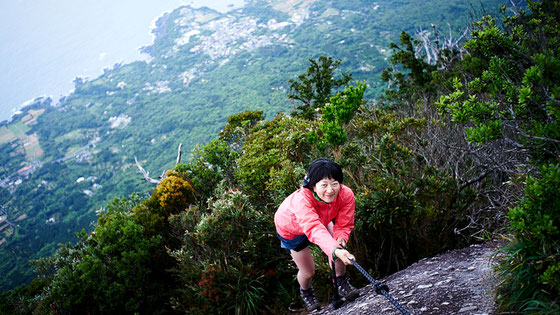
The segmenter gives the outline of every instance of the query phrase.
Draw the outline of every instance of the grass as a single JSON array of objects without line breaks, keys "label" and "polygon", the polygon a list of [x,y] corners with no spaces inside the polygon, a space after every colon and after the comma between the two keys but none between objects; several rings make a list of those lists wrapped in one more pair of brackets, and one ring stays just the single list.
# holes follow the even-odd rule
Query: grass
[{"label": "grass", "polygon": [[63,135],[59,136],[54,139],[55,141],[55,143],[61,143],[65,141],[66,140],[70,140],[79,139],[83,137],[82,130],[78,129],[77,130],[73,130]]},{"label": "grass", "polygon": [[71,155],[75,153],[76,153],[81,150],[82,147],[78,145],[74,145],[67,149],[65,156]]},{"label": "grass", "polygon": [[0,126],[0,144],[8,143],[16,139],[17,138],[10,129],[9,129],[5,126]]},{"label": "grass", "polygon": [[28,125],[32,124],[36,122],[38,117],[43,113],[44,113],[45,109],[44,108],[42,109],[33,110],[33,109],[28,110],[28,114],[21,119],[21,120],[24,124]]},{"label": "grass", "polygon": [[34,160],[43,155],[43,151],[40,146],[38,137],[36,133],[29,135],[26,134],[30,129],[29,125],[36,122],[38,116],[40,116],[46,109],[39,109],[37,110],[29,110],[27,114],[18,121],[7,126],[0,126],[0,144],[8,143],[17,139],[22,143],[26,154],[26,159],[30,160]]},{"label": "grass", "polygon": [[42,150],[40,146],[38,137],[36,133],[33,134],[28,136],[27,141],[24,146],[26,154],[26,158],[29,160],[35,160],[41,156],[42,156],[44,151]]},{"label": "grass", "polygon": [[25,124],[21,121],[19,121],[9,125],[8,129],[13,133],[13,135],[23,141],[27,138],[25,133],[30,130],[30,127]]},{"label": "grass", "polygon": [[339,10],[338,10],[334,8],[328,8],[322,15],[323,19],[324,18],[334,15],[339,15]]}]

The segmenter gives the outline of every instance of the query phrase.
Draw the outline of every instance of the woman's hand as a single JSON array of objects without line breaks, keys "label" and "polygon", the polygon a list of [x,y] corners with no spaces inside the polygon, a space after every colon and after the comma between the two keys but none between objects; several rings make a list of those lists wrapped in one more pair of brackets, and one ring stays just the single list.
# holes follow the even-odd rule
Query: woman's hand
[{"label": "woman's hand", "polygon": [[341,249],[337,248],[334,252],[334,255],[338,258],[346,265],[351,265],[352,263],[350,260],[350,259],[355,260],[355,257],[345,249]]},{"label": "woman's hand", "polygon": [[340,237],[337,240],[337,242],[345,248],[347,243],[346,244],[346,240],[344,238]]}]

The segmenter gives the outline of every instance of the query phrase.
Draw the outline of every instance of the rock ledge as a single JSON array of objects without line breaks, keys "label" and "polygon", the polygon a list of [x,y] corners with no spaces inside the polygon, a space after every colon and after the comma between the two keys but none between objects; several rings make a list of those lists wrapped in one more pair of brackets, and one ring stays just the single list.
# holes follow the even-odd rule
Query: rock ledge
[{"label": "rock ledge", "polygon": [[[493,254],[496,250],[491,243],[472,245],[463,249],[453,250],[435,257],[423,259],[404,269],[381,280],[381,282],[387,284],[390,289],[390,295],[411,314],[491,314],[495,312],[494,293],[496,282],[492,268],[497,262]],[[360,297],[353,302],[334,310],[330,304],[314,314],[401,314],[384,296],[376,294],[372,285],[368,285],[360,289]]]}]

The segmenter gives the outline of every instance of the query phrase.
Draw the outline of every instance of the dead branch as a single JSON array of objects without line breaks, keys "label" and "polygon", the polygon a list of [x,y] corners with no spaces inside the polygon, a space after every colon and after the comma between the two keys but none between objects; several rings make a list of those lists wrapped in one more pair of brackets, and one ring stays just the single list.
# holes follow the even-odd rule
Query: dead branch
[{"label": "dead branch", "polygon": [[[149,172],[144,169],[141,165],[136,156],[134,156],[136,164],[139,169],[139,170],[143,175],[143,180],[145,180],[150,183],[158,185],[162,179],[166,177],[166,170],[163,170],[161,175],[158,178],[160,179],[154,179],[150,177],[149,176]],[[182,152],[182,143],[180,143],[178,147],[178,151],[176,161],[176,165],[180,164]]]},{"label": "dead branch", "polygon": [[176,162],[176,166],[180,163],[181,159],[182,150],[181,152],[182,147],[182,143],[180,143],[178,147],[178,150]]},{"label": "dead branch", "polygon": [[160,180],[154,179],[150,177],[149,176],[149,172],[146,171],[141,165],[138,160],[136,156],[134,156],[136,164],[139,169],[139,170],[143,175],[143,180],[145,180],[149,182],[149,183],[156,184],[156,185],[160,183]]},{"label": "dead branch", "polygon": [[[453,34],[450,23],[448,23],[449,31],[448,37],[442,35],[436,30],[436,25],[432,24],[432,32],[421,28],[416,31],[415,37],[419,40],[419,44],[415,48],[415,53],[417,57],[423,56],[419,53],[424,51],[424,57],[427,63],[432,65],[436,65],[440,59],[444,58],[443,50],[456,51],[461,59],[465,50],[460,44],[470,33],[470,27],[467,27],[463,33],[457,38],[453,38]],[[441,60],[445,63],[452,60]],[[433,35],[435,39],[430,38]]]}]

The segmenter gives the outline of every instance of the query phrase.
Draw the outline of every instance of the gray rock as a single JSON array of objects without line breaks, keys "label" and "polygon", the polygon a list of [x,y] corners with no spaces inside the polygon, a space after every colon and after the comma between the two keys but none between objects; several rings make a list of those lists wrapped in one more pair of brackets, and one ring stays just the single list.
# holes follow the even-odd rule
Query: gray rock
[{"label": "gray rock", "polygon": [[459,310],[460,313],[463,312],[473,311],[478,309],[478,307],[476,306],[466,306],[468,307],[464,307]]},{"label": "gray rock", "polygon": [[[492,266],[497,262],[493,260],[492,253],[496,250],[490,242],[457,250],[451,251],[435,257],[421,260],[407,268],[378,281],[387,284],[391,290],[390,295],[402,305],[410,314],[455,314],[459,313],[472,314],[495,314],[494,291],[497,282],[492,272]],[[347,303],[335,311],[329,304],[316,314],[401,314],[384,296],[376,294],[371,284],[359,289],[360,297],[353,302]]]}]

